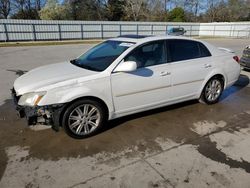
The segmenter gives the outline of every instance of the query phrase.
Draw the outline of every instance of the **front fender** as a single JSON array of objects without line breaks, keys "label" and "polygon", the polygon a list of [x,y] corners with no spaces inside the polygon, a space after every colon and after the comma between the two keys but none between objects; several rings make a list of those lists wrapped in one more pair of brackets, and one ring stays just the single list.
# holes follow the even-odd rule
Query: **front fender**
[{"label": "front fender", "polygon": [[38,105],[41,106],[55,104],[61,104],[68,103],[82,97],[93,97],[97,98],[101,100],[107,105],[109,112],[109,114],[113,114],[114,110],[113,104],[112,101],[111,90],[107,87],[101,89],[100,87],[96,87],[92,88],[86,86],[80,85],[74,87],[63,88],[59,88],[48,91],[44,97],[41,100]]}]

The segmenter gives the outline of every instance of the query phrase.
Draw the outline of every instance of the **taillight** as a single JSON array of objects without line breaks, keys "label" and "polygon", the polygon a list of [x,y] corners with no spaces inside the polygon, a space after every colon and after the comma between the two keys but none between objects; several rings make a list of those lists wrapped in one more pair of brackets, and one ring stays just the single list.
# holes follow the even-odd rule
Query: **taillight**
[{"label": "taillight", "polygon": [[238,64],[240,60],[238,56],[234,56],[233,58]]}]

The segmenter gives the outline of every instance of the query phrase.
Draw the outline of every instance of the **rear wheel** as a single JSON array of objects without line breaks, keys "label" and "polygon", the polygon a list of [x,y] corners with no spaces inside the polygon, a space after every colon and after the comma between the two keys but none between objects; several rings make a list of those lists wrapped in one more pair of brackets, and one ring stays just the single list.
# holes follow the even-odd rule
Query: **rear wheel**
[{"label": "rear wheel", "polygon": [[80,139],[88,137],[93,135],[98,132],[103,125],[106,120],[105,111],[101,104],[95,101],[90,100],[86,99],[84,99],[75,102],[68,107],[65,112],[62,121],[63,126],[66,133],[71,137]]},{"label": "rear wheel", "polygon": [[200,98],[199,101],[203,103],[210,104],[214,104],[218,102],[221,95],[223,91],[224,84],[222,79],[218,77],[213,77],[208,81],[203,90]]}]

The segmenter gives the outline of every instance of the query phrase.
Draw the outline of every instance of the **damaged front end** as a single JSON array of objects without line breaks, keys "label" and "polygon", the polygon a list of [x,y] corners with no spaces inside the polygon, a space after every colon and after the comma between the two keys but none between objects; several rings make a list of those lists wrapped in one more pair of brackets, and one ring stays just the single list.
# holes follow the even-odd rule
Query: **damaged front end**
[{"label": "damaged front end", "polygon": [[36,106],[32,107],[28,106],[22,106],[18,105],[18,102],[20,98],[20,96],[17,96],[14,87],[11,91],[13,100],[19,117],[22,118],[26,117],[28,125],[29,126],[33,126],[39,124],[51,126],[55,131],[59,131],[60,125],[60,115],[63,109],[64,104],[60,104],[41,106]]}]

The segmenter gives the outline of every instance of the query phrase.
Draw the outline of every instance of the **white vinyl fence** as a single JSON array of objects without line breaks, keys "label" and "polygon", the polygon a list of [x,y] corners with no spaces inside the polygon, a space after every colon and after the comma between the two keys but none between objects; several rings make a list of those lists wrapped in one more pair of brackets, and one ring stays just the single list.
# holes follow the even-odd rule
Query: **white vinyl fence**
[{"label": "white vinyl fence", "polygon": [[199,36],[206,36],[225,37],[244,38],[250,38],[250,22],[223,22],[219,23],[219,22],[217,23],[200,23],[199,34]]},{"label": "white vinyl fence", "polygon": [[23,20],[1,19],[0,22],[0,42],[13,41],[31,41],[54,40],[70,40],[93,39],[102,39],[114,37],[121,35],[133,34],[146,35],[165,35],[169,29],[173,27],[183,27],[186,31],[185,36],[212,36],[235,37],[250,37],[250,22],[234,23],[184,23],[162,22],[133,22],[89,21],[61,21],[39,20]]}]

